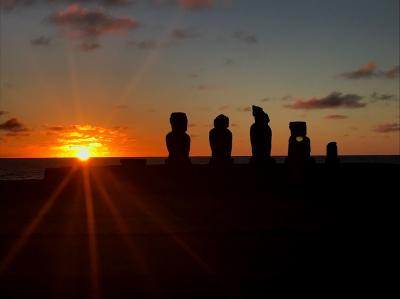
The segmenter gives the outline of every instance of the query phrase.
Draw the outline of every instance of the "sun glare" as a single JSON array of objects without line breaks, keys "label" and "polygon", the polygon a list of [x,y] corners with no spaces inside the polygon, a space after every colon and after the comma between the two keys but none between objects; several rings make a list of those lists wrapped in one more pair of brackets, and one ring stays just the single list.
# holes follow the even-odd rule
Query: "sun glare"
[{"label": "sun glare", "polygon": [[77,150],[76,155],[76,156],[79,160],[83,161],[87,161],[90,157],[90,151],[88,147],[81,147]]}]

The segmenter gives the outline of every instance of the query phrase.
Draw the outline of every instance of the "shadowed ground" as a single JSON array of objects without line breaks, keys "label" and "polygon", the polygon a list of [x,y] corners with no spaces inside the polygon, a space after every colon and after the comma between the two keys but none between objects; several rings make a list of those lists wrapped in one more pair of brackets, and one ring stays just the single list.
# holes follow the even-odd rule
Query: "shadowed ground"
[{"label": "shadowed ground", "polygon": [[137,169],[126,167],[78,168],[70,177],[67,169],[55,170],[42,181],[0,182],[0,298],[99,298],[132,297],[203,298],[207,297],[232,298],[249,298],[288,294],[305,295],[351,294],[356,295],[386,292],[392,281],[388,273],[392,262],[391,244],[394,237],[391,233],[389,220],[393,218],[398,166],[388,165],[349,164],[329,171],[319,164],[301,179],[291,177],[283,165],[271,166],[271,170],[260,172],[243,165],[235,165],[229,171],[211,170],[206,166],[197,166],[179,172],[160,166],[150,166]]}]

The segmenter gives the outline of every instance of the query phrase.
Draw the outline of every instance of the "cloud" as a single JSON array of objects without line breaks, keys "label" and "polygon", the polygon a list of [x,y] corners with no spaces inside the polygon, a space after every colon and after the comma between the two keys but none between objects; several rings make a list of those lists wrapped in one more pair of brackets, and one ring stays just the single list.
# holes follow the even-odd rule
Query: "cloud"
[{"label": "cloud", "polygon": [[222,89],[223,87],[222,85],[214,84],[201,84],[197,86],[197,89],[201,91],[211,90],[215,90]]},{"label": "cloud", "polygon": [[83,41],[80,46],[80,49],[85,52],[87,52],[95,50],[99,48],[101,48],[101,46],[98,42],[94,41],[89,41],[89,40],[87,41]]},{"label": "cloud", "polygon": [[383,133],[397,132],[400,131],[400,124],[398,123],[383,123],[385,124],[380,124],[376,126],[373,130],[374,132]]},{"label": "cloud", "polygon": [[226,67],[232,66],[236,64],[235,60],[230,58],[228,58],[224,60],[222,64],[222,66],[228,66]]},{"label": "cloud", "polygon": [[8,112],[3,110],[0,110],[0,116],[2,116],[8,114]]},{"label": "cloud", "polygon": [[163,42],[159,42],[152,40],[142,40],[144,41],[135,42],[137,41],[132,41],[128,42],[129,47],[130,46],[133,46],[139,49],[144,50],[151,50],[168,47],[168,43]]},{"label": "cloud", "polygon": [[105,34],[125,33],[138,27],[139,23],[131,17],[116,17],[109,15],[103,8],[84,8],[77,4],[71,4],[66,9],[50,14],[47,18],[47,22],[64,30],[69,38],[81,38],[85,41],[81,44],[81,49],[87,51],[93,50],[100,47],[97,41],[97,38]]},{"label": "cloud", "polygon": [[63,126],[59,126],[60,125],[56,126],[50,126],[46,127],[47,130],[51,132],[58,132],[67,130],[67,127]]},{"label": "cloud", "polygon": [[11,10],[18,6],[25,5],[29,5],[34,3],[38,1],[28,0],[0,0],[0,9],[7,10]]},{"label": "cloud", "polygon": [[250,112],[252,110],[250,106],[245,107],[236,109],[241,112]]},{"label": "cloud", "polygon": [[373,92],[371,95],[371,102],[376,102],[381,101],[385,102],[390,101],[396,101],[397,98],[396,97],[394,94],[380,94],[376,92]]},{"label": "cloud", "polygon": [[51,126],[46,126],[47,135],[54,136],[54,142],[52,148],[58,155],[65,156],[75,156],[76,153],[82,146],[89,147],[92,155],[97,156],[109,155],[111,150],[117,146],[120,147],[128,141],[128,137],[125,130],[128,128],[121,126],[117,126],[109,128],[85,124],[78,124],[74,125],[69,125],[65,126],[61,125]]},{"label": "cloud", "polygon": [[282,101],[292,100],[294,98],[290,95],[286,95],[282,97]]},{"label": "cloud", "polygon": [[266,98],[261,99],[261,102],[267,102],[271,100],[269,97],[264,97]]},{"label": "cloud", "polygon": [[52,14],[48,17],[48,21],[52,24],[65,28],[68,30],[74,35],[86,37],[96,37],[106,33],[111,33],[126,32],[139,26],[139,23],[135,20],[129,17],[114,17],[106,13],[103,9],[95,8],[89,9],[81,7],[79,4],[71,4],[64,10]]},{"label": "cloud", "polygon": [[0,130],[9,133],[6,135],[16,135],[22,132],[26,132],[30,130],[21,122],[16,118],[12,118],[2,123],[0,123]]},{"label": "cloud", "polygon": [[369,62],[369,63],[363,66],[362,66],[358,69],[348,72],[343,73],[341,76],[348,79],[354,79],[369,78],[374,77],[376,76],[376,72],[377,66],[374,62]]},{"label": "cloud", "polygon": [[152,50],[164,48],[172,46],[174,41],[189,39],[198,37],[200,35],[195,32],[185,29],[175,29],[169,33],[170,40],[160,41],[158,41],[150,39],[139,41],[129,41],[127,45],[132,46],[142,50]]},{"label": "cloud", "polygon": [[181,40],[194,38],[199,37],[199,34],[196,32],[186,29],[182,29],[176,28],[178,29],[174,29],[170,34],[170,37],[174,39]]},{"label": "cloud", "polygon": [[340,108],[363,108],[368,104],[360,102],[364,97],[354,94],[343,94],[339,92],[333,92],[326,97],[318,98],[312,98],[308,100],[304,100],[300,99],[296,100],[295,101],[284,106],[284,107],[294,109],[303,109],[307,110],[314,109]]},{"label": "cloud", "polygon": [[199,78],[200,75],[197,73],[190,73],[192,74],[188,74],[188,76],[190,79],[194,79]]},{"label": "cloud", "polygon": [[394,67],[385,71],[382,71],[381,76],[388,79],[393,79],[399,77],[400,70],[400,66],[398,65],[399,66],[394,66]]},{"label": "cloud", "polygon": [[325,119],[332,120],[337,120],[346,119],[349,117],[345,115],[333,114],[331,115],[327,115],[323,118]]},{"label": "cloud", "polygon": [[233,35],[233,37],[239,40],[248,44],[254,44],[258,43],[258,40],[255,34],[251,33],[239,32],[235,32]]},{"label": "cloud", "polygon": [[399,74],[400,70],[399,66],[394,66],[394,67],[387,70],[378,70],[376,63],[373,62],[369,62],[369,63],[363,66],[362,66],[358,69],[348,72],[343,73],[339,76],[343,77],[347,79],[363,79],[374,78],[393,79],[399,77]]},{"label": "cloud", "polygon": [[47,47],[51,45],[52,39],[44,36],[40,36],[40,37],[33,39],[30,41],[31,45],[36,46],[43,46]]}]

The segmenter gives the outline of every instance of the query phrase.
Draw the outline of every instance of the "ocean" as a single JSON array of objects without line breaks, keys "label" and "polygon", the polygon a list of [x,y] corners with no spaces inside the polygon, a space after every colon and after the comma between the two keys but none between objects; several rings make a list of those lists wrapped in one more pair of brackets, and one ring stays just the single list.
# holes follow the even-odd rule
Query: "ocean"
[{"label": "ocean", "polygon": [[[75,158],[0,158],[0,180],[14,180],[43,179],[45,170],[47,168],[67,167],[72,165],[77,162]],[[341,163],[379,163],[400,164],[400,155],[370,156],[340,156]],[[120,158],[116,157],[110,158],[94,158],[90,159],[90,164],[94,166],[120,165]],[[147,164],[163,164],[166,157],[152,157],[150,158],[145,158],[147,160]],[[209,157],[192,157],[191,159],[193,164],[207,164],[209,161]],[[247,164],[249,160],[249,157],[234,157],[235,163],[240,164]],[[325,158],[324,156],[314,156],[317,163],[323,163]],[[285,158],[284,156],[274,157],[277,163],[283,163]]]}]

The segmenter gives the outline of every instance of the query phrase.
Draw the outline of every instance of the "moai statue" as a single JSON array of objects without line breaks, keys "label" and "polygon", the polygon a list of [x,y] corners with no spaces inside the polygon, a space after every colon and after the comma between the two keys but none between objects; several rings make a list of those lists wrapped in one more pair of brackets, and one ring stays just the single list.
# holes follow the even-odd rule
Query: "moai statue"
[{"label": "moai statue", "polygon": [[272,131],[268,124],[270,120],[268,114],[264,112],[262,108],[257,106],[252,105],[252,113],[254,117],[255,121],[252,125],[250,129],[250,135],[252,150],[252,156],[250,162],[253,164],[262,164],[271,161],[271,149],[272,135]]},{"label": "moai statue", "polygon": [[222,114],[215,118],[214,123],[214,128],[210,130],[209,135],[209,141],[212,152],[212,156],[210,160],[210,164],[215,165],[227,164],[231,164],[233,161],[231,157],[232,145],[232,132],[228,129],[229,125],[229,118]]},{"label": "moai statue", "polygon": [[287,161],[289,164],[306,165],[310,160],[310,152],[311,154],[310,140],[307,136],[307,131],[306,122],[301,122],[290,122],[289,127],[291,132],[291,136],[289,138],[288,156]]},{"label": "moai statue", "polygon": [[325,163],[328,165],[336,165],[340,163],[340,161],[338,155],[338,151],[336,142],[331,142],[327,144],[327,149]]},{"label": "moai statue", "polygon": [[170,122],[172,130],[166,136],[166,143],[169,154],[168,158],[166,161],[167,164],[174,165],[185,165],[190,164],[189,154],[190,150],[190,136],[186,133],[188,120],[186,114],[182,112],[173,112],[170,117]]}]

